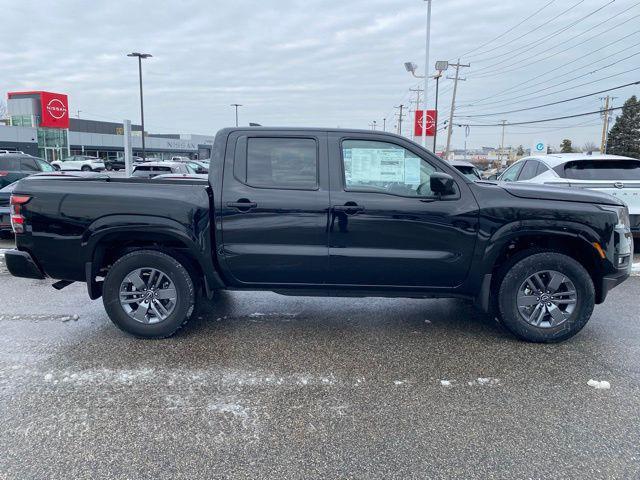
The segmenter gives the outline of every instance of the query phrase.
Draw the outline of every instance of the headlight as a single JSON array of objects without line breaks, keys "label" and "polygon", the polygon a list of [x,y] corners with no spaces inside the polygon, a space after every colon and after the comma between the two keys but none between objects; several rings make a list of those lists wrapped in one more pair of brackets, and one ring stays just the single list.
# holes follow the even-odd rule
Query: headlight
[{"label": "headlight", "polygon": [[608,206],[600,205],[599,207],[604,210],[613,212],[617,214],[617,227],[623,227],[626,229],[630,230],[630,220],[628,208],[625,206]]}]

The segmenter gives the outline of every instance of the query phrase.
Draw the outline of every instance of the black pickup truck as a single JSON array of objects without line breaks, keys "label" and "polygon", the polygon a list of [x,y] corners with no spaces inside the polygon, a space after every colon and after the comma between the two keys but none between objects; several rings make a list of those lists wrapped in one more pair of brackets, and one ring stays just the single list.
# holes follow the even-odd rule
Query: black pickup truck
[{"label": "black pickup truck", "polygon": [[86,282],[90,299],[102,297],[108,315],[118,327],[136,336],[151,338],[170,336],[186,323],[198,299],[214,300],[216,290],[265,290],[287,295],[405,297],[409,298],[454,297],[473,299],[481,309],[492,313],[514,334],[529,341],[558,342],[574,335],[588,322],[595,304],[603,302],[609,290],[630,276],[632,246],[627,207],[614,197],[599,193],[533,185],[472,181],[445,162],[407,138],[380,132],[328,129],[230,128],[217,133],[209,177],[153,180],[111,178],[106,174],[41,174],[19,182],[12,195],[12,219],[18,248],[6,253],[6,266],[15,277],[58,279],[54,286],[59,289],[72,282]]}]

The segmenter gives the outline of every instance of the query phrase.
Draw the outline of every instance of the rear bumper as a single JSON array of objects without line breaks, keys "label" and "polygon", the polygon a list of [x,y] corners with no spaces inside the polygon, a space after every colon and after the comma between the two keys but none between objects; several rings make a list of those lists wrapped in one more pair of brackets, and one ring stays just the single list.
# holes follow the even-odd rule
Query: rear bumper
[{"label": "rear bumper", "polygon": [[5,261],[7,268],[12,275],[18,277],[37,279],[42,279],[46,278],[44,273],[35,262],[29,253],[13,249],[5,252]]}]

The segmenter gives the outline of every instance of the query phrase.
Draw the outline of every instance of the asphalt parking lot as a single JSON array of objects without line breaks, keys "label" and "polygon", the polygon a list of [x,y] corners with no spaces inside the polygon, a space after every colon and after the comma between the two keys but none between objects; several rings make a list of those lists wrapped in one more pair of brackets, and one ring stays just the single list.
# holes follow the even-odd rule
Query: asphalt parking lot
[{"label": "asphalt parking lot", "polygon": [[[517,341],[495,322],[460,300],[337,299],[284,297],[268,293],[222,293],[215,305],[203,308],[177,337],[160,341],[136,340],[120,332],[108,320],[100,301],[90,302],[80,283],[56,293],[47,282],[10,278],[0,255],[0,456],[0,479],[57,478],[563,478],[638,478],[640,474],[640,347],[640,277],[633,278],[612,292],[606,304],[597,306],[592,320],[577,337],[561,345],[534,345]],[[611,389],[597,389],[586,384],[590,380],[609,381]]]}]

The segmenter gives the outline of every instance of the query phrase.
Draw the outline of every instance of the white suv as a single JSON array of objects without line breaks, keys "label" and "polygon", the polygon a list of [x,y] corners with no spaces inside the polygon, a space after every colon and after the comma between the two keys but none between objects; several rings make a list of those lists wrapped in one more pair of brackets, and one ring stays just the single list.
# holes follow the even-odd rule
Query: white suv
[{"label": "white suv", "polygon": [[105,170],[105,165],[103,160],[99,158],[83,155],[74,155],[61,160],[51,162],[51,164],[56,170],[69,171],[101,171]]}]

